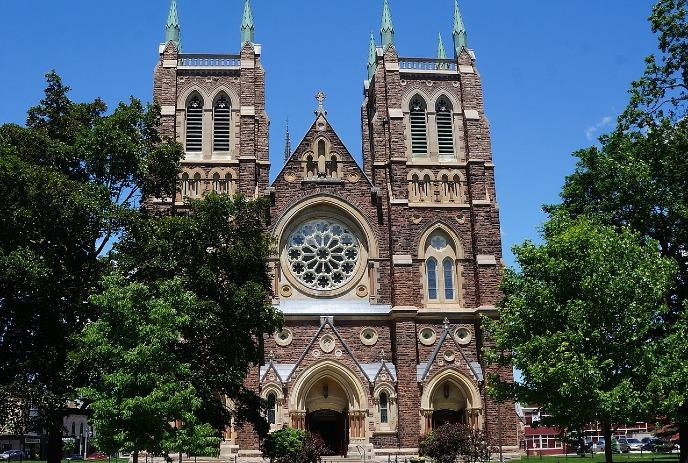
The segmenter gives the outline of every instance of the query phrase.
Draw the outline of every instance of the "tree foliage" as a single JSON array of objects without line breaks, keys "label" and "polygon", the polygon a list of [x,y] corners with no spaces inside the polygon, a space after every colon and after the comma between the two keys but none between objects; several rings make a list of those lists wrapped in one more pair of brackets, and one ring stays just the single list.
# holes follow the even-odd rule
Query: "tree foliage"
[{"label": "tree foliage", "polygon": [[213,428],[199,423],[195,413],[201,405],[191,381],[192,373],[190,363],[183,358],[184,334],[188,329],[198,301],[193,293],[185,291],[181,282],[175,279],[150,284],[127,283],[121,275],[114,274],[103,281],[103,292],[91,298],[99,316],[98,320],[89,324],[81,334],[78,347],[72,354],[75,367],[90,368],[94,381],[80,391],[93,413],[91,419],[98,430],[97,438],[98,446],[109,453],[147,451],[154,454],[161,454],[170,450],[186,451],[215,436]]},{"label": "tree foliage", "polygon": [[110,115],[101,99],[86,103],[75,103],[68,98],[69,89],[54,72],[47,75],[47,86],[43,100],[29,111],[26,127],[10,124],[0,125],[0,182],[3,195],[0,223],[0,401],[8,406],[29,403],[38,407],[40,426],[50,431],[49,461],[54,462],[60,459],[63,410],[66,398],[73,398],[76,383],[65,370],[67,352],[73,347],[70,340],[94,315],[87,298],[108,266],[98,258],[110,241],[139,212],[136,197],[145,183],[154,192],[168,192],[173,189],[182,149],[176,143],[161,140],[157,132],[159,113],[154,106],[144,107],[137,99],[118,106]]},{"label": "tree foliage", "polygon": [[601,225],[583,216],[573,219],[558,212],[547,222],[542,233],[543,245],[528,242],[513,248],[520,271],[507,269],[502,284],[504,298],[499,304],[501,317],[498,321],[485,320],[494,347],[487,352],[487,360],[505,365],[511,363],[522,372],[522,384],[501,383],[495,376],[490,379],[494,388],[505,390],[522,402],[539,404],[550,416],[542,422],[575,431],[590,423],[600,423],[605,431],[608,455],[611,460],[611,433],[613,425],[635,422],[644,418],[652,405],[652,394],[648,391],[654,359],[651,341],[666,310],[665,298],[675,268],[671,261],[660,256],[656,242],[646,240],[628,228],[619,229]]},{"label": "tree foliage", "polygon": [[[272,240],[262,224],[266,205],[263,201],[210,193],[204,200],[192,202],[188,214],[177,216],[145,216],[130,224],[114,251],[117,278],[107,280],[104,293],[94,298],[100,320],[130,320],[129,324],[114,330],[108,325],[98,329],[98,335],[89,334],[99,322],[86,329],[88,344],[81,349],[85,357],[74,363],[90,365],[84,396],[100,409],[109,409],[111,414],[95,413],[94,419],[102,438],[134,446],[144,444],[131,437],[126,440],[119,435],[125,430],[147,442],[147,449],[160,446],[150,451],[175,450],[180,432],[167,439],[170,419],[178,419],[185,423],[181,430],[206,424],[218,437],[232,416],[238,421],[251,420],[260,434],[267,434],[268,426],[261,414],[264,407],[259,398],[243,386],[248,368],[259,361],[262,355],[261,341],[265,333],[273,333],[282,321],[270,302],[270,287],[267,272],[267,259],[270,254]],[[173,314],[155,318],[146,323],[135,318],[139,312],[147,317],[156,306],[145,302],[152,297],[147,291],[136,297],[140,302],[121,307],[129,299],[130,288],[145,288],[160,297],[182,291],[189,298],[168,305]],[[123,341],[136,353],[142,355],[141,365],[106,361],[112,345]],[[165,430],[164,434],[156,434],[141,426],[131,426],[117,417],[139,415],[152,429]],[[164,407],[167,399],[175,398],[175,391],[183,395],[183,399],[173,401],[183,409],[161,409],[161,413],[146,413],[147,407]],[[117,402],[111,402],[112,381],[124,381]],[[186,448],[205,439],[205,432],[199,435],[187,434]],[[153,353],[144,352],[157,337],[166,341]],[[126,331],[142,328],[153,338],[149,342],[145,334],[126,336]],[[141,408],[134,413],[130,406],[143,400]],[[227,397],[236,405],[232,410],[227,407]],[[175,314],[181,318],[168,327]],[[129,359],[126,349],[118,354]],[[161,389],[165,383],[173,390]]]},{"label": "tree foliage", "polygon": [[616,130],[600,139],[600,147],[594,147],[574,153],[578,160],[576,171],[567,179],[562,193],[563,203],[560,207],[573,216],[580,214],[594,215],[604,222],[617,227],[629,226],[644,236],[656,240],[663,255],[675,261],[677,268],[675,283],[666,296],[670,312],[666,314],[654,337],[657,358],[653,389],[656,394],[657,413],[677,422],[682,440],[680,461],[688,463],[688,389],[675,373],[688,370],[688,356],[681,342],[685,332],[685,314],[688,297],[688,152],[688,8],[688,0],[659,0],[655,5],[650,19],[653,31],[658,35],[659,53],[647,58],[645,74],[632,85],[630,103],[620,118]]}]

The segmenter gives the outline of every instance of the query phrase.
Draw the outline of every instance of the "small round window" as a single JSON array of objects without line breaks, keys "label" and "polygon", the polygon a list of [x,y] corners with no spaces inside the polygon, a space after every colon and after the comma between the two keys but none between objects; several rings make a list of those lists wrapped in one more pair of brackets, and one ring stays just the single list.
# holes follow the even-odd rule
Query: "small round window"
[{"label": "small round window", "polygon": [[434,329],[428,327],[421,330],[419,334],[419,339],[421,343],[428,346],[434,344],[436,340],[436,333]]},{"label": "small round window", "polygon": [[460,327],[455,330],[454,335],[455,341],[461,345],[466,345],[470,343],[472,338],[472,333],[468,328]]},{"label": "small round window", "polygon": [[329,219],[318,219],[309,221],[301,225],[290,237],[287,244],[287,256],[291,270],[301,283],[312,289],[321,290],[333,290],[341,287],[351,280],[355,273],[360,257],[360,243],[354,234],[343,224],[337,221]]},{"label": "small round window", "polygon": [[275,334],[275,340],[278,345],[282,346],[286,346],[290,345],[293,339],[293,334],[290,329],[285,329]]},{"label": "small round window", "polygon": [[376,331],[372,328],[368,327],[369,328],[364,328],[361,332],[360,338],[362,343],[367,346],[371,346],[375,345],[378,339],[378,335]]}]

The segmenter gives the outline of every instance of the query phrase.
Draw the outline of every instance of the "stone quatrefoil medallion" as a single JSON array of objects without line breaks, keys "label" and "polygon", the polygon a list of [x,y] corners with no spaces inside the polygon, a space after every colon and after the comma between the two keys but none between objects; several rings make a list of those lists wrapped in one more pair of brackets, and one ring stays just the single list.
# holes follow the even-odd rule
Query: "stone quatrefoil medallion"
[{"label": "stone quatrefoil medallion", "polygon": [[356,270],[360,255],[360,244],[354,234],[350,232],[346,226],[336,221],[327,219],[319,219],[309,221],[301,225],[290,237],[288,243],[287,256],[291,270],[301,283],[309,288],[317,290],[333,290],[341,287],[351,280]]}]

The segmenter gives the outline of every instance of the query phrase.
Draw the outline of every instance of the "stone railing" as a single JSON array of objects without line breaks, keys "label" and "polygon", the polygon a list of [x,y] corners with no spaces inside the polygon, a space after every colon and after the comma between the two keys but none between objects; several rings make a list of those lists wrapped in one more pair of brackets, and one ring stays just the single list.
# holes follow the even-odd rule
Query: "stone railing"
[{"label": "stone railing", "polygon": [[241,63],[240,55],[207,54],[180,54],[178,64],[180,67],[197,68],[239,68]]},{"label": "stone railing", "polygon": [[457,61],[450,59],[415,58],[399,58],[400,71],[457,71]]}]

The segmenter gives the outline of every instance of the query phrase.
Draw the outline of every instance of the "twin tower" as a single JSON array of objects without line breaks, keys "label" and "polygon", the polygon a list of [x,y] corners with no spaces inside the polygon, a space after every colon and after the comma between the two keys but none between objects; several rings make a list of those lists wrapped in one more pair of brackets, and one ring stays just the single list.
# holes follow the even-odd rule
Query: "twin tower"
[{"label": "twin tower", "polygon": [[[380,460],[418,453],[419,438],[446,423],[462,423],[482,430],[506,451],[518,449],[517,420],[513,404],[497,403],[485,391],[485,379],[494,373],[511,382],[512,370],[485,364],[482,351],[486,342],[480,316],[497,317],[502,251],[489,126],[484,110],[482,85],[459,10],[455,3],[452,58],[448,58],[441,37],[436,58],[402,57],[396,50],[390,5],[384,0],[380,47],[372,36],[361,113],[363,166],[358,165],[329,122],[321,105],[311,126],[295,150],[287,149],[284,165],[273,182],[269,183],[268,119],[265,108],[265,70],[261,62],[261,46],[254,42],[255,27],[249,0],[244,5],[239,54],[216,55],[184,52],[176,2],[172,0],[166,31],[155,72],[154,98],[161,108],[163,134],[182,143],[186,154],[175,197],[152,200],[150,206],[184,208],[188,199],[201,198],[210,191],[268,198],[271,206],[265,224],[276,238],[276,249],[269,262],[274,306],[284,314],[285,328],[262,339],[265,354],[246,374],[245,384],[270,404],[266,417],[273,430],[289,426],[321,434],[332,454]],[[259,458],[259,439],[250,426],[228,422],[220,455],[238,455],[240,459]]]}]

